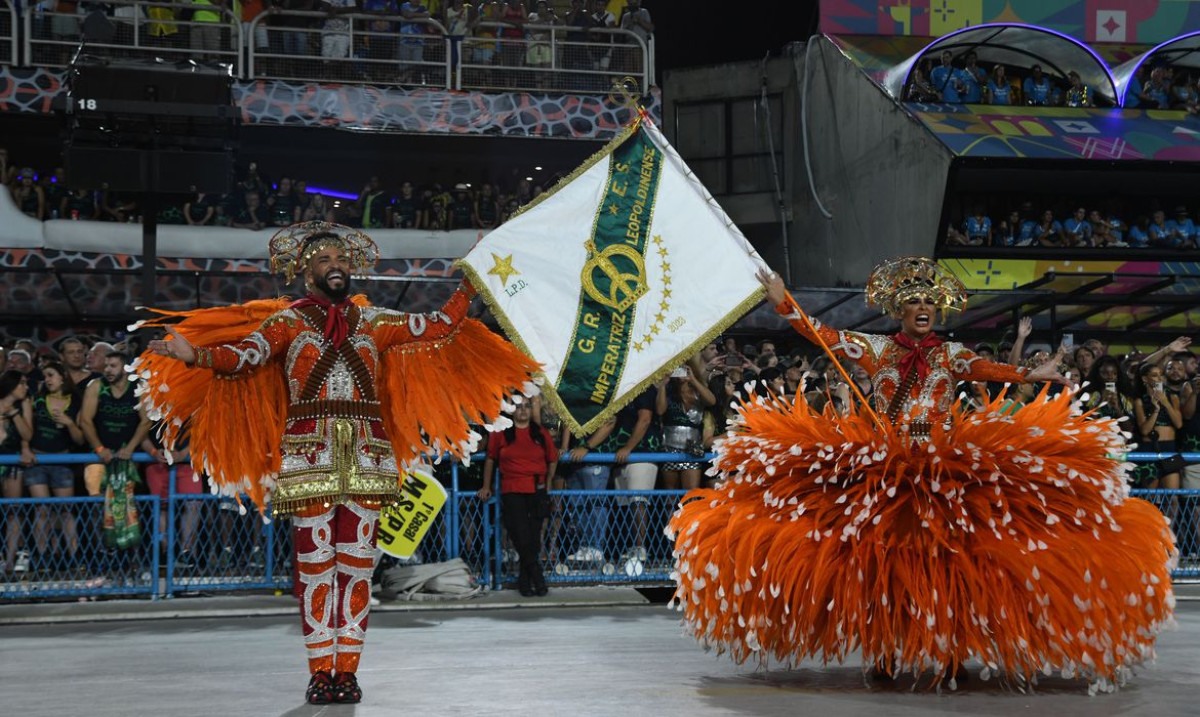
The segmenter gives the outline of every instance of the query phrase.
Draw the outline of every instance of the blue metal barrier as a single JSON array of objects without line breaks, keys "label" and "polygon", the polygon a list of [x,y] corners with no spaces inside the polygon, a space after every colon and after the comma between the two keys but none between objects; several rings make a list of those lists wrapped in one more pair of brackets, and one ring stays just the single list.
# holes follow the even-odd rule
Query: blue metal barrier
[{"label": "blue metal barrier", "polygon": [[[169,598],[180,594],[260,589],[290,590],[292,569],[291,536],[288,519],[263,520],[247,499],[244,510],[230,499],[208,493],[178,493],[176,469],[170,469],[168,499],[139,494],[135,499],[143,530],[141,545],[126,551],[106,550],[102,543],[103,497],[0,499],[0,540],[4,541],[7,571],[0,579],[0,600],[85,599],[107,596]],[[671,547],[661,531],[685,491],[607,490],[562,490],[552,493],[552,513],[543,530],[542,568],[549,584],[671,584]],[[475,496],[483,455],[477,455],[472,469],[447,460],[435,469],[450,494],[445,508],[431,527],[416,559],[428,563],[460,556],[486,585],[496,588],[514,582],[518,571],[514,550],[506,549],[497,490],[486,503]],[[1149,500],[1174,519],[1182,558],[1171,575],[1176,579],[1200,579],[1200,490],[1138,490],[1130,494]],[[632,454],[627,463],[697,462],[713,458],[667,453]],[[95,454],[43,455],[37,456],[41,464],[75,465],[101,463]],[[613,454],[589,454],[576,464],[564,456],[560,474],[578,465],[614,463]],[[1174,455],[1133,452],[1124,459],[1143,464]],[[25,550],[29,558],[25,571],[14,572],[11,558]],[[19,456],[0,454],[0,465],[19,465]],[[136,464],[154,463],[149,454],[134,454]],[[1184,460],[1200,464],[1200,453],[1184,453]]]}]

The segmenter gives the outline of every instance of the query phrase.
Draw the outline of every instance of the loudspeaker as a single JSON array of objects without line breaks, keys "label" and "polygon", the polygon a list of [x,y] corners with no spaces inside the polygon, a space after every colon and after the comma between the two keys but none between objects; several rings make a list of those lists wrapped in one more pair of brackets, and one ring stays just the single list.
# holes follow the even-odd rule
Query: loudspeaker
[{"label": "loudspeaker", "polygon": [[140,115],[173,115],[194,117],[227,118],[233,116],[231,77],[228,71],[190,64],[181,66],[150,61],[126,61],[78,65],[72,68],[70,83],[71,111],[82,114],[95,112],[121,116]]},{"label": "loudspeaker", "polygon": [[66,178],[71,188],[107,188],[120,191],[171,193],[228,193],[232,187],[234,138],[238,122],[237,109],[232,102],[232,78],[227,68],[189,63],[166,63],[155,61],[92,61],[71,66],[68,99],[69,138],[65,151]]}]

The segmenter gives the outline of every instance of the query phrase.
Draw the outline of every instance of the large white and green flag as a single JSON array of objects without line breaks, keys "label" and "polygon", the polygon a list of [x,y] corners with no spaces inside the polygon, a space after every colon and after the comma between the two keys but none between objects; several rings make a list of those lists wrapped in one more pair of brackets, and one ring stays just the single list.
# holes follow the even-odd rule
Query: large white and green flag
[{"label": "large white and green flag", "polygon": [[556,187],[482,239],[459,263],[513,342],[544,367],[544,393],[575,434],[591,433],[648,385],[698,351],[761,300],[763,293],[754,273],[763,261],[650,120],[644,116]]}]

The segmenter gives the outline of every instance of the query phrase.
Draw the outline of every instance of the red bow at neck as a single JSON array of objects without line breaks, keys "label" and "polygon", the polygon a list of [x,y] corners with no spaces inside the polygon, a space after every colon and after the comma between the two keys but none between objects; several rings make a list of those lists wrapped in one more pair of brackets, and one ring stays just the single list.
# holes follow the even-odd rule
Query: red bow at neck
[{"label": "red bow at neck", "polygon": [[926,357],[927,349],[935,348],[943,343],[942,339],[933,333],[929,333],[918,343],[903,333],[897,333],[892,339],[899,345],[909,351],[898,364],[901,380],[915,369],[918,379],[922,381],[926,378],[930,370],[930,366]]},{"label": "red bow at neck", "polygon": [[291,303],[291,308],[297,309],[314,306],[323,308],[326,312],[326,320],[324,336],[335,348],[340,347],[349,334],[349,324],[344,311],[352,305],[349,297],[336,304],[326,298],[310,294],[304,298]]}]

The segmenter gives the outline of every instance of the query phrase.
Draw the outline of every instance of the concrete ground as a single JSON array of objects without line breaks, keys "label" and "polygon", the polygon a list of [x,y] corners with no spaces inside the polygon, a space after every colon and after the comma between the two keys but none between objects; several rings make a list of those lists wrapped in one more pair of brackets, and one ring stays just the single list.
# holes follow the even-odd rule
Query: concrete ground
[{"label": "concrete ground", "polygon": [[150,601],[0,605],[0,685],[4,686],[2,713],[8,717],[36,715],[124,716],[147,713],[167,716],[468,715],[608,716],[665,715],[928,715],[932,714],[1174,717],[1196,714],[1200,669],[1200,589],[1180,585],[1176,627],[1160,637],[1157,663],[1146,667],[1119,693],[1089,697],[1084,683],[1046,678],[1031,694],[976,674],[955,692],[914,691],[912,681],[865,684],[860,667],[806,663],[793,670],[760,670],[708,654],[682,632],[678,614],[628,588],[562,588],[541,599],[522,599],[506,590],[458,603],[385,603],[374,610],[359,678],[366,696],[362,705],[309,706],[302,701],[307,675],[294,601],[286,596],[229,596]]}]

